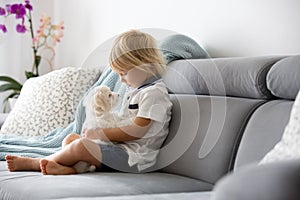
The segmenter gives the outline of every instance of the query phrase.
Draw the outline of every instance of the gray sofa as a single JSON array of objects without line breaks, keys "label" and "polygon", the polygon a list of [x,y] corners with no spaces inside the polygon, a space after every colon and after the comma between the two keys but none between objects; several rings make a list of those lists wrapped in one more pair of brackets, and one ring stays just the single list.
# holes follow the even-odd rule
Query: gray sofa
[{"label": "gray sofa", "polygon": [[[215,185],[223,176],[237,171],[249,165],[255,166],[264,156],[279,140],[288,121],[293,102],[300,87],[300,56],[262,56],[258,57],[223,58],[180,60],[169,63],[168,71],[164,79],[170,91],[173,104],[170,132],[160,152],[156,165],[143,174],[115,173],[93,173],[63,176],[44,176],[37,172],[19,172],[11,173],[6,170],[5,162],[0,161],[0,199],[125,199],[191,199],[204,200],[215,199],[214,194],[219,191],[212,192]],[[228,199],[224,196],[224,200]]]}]

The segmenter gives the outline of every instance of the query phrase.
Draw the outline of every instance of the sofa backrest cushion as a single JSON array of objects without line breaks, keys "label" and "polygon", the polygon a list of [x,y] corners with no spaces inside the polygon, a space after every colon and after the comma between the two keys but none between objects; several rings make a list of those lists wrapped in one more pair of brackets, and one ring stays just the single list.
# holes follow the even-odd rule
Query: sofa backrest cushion
[{"label": "sofa backrest cushion", "polygon": [[168,70],[164,78],[165,81],[171,93],[182,94],[198,94],[222,96],[229,96],[251,98],[261,98],[266,99],[272,96],[268,90],[266,84],[266,76],[268,71],[273,64],[283,57],[261,56],[263,57],[251,57],[229,58],[201,59],[180,60],[172,62],[168,65]]},{"label": "sofa backrest cushion", "polygon": [[230,161],[233,156],[233,150],[246,122],[248,121],[249,116],[260,104],[264,102],[263,100],[237,98],[229,97],[206,96],[201,95],[171,95],[173,104],[172,113],[172,118],[170,124],[170,131],[164,145],[159,154],[156,169],[162,169],[162,171],[186,176],[201,180],[213,184],[222,176],[230,170]]},{"label": "sofa backrest cushion", "polygon": [[288,99],[295,99],[296,96],[300,88],[300,55],[296,55],[298,56],[293,56],[287,57],[279,61],[275,64],[274,64],[270,70],[267,75],[267,86],[268,88],[274,96],[281,98]]},{"label": "sofa backrest cushion", "polygon": [[285,127],[288,122],[293,101],[283,100],[274,100],[268,102],[261,106],[254,112],[249,121],[244,132],[240,145],[237,152],[237,156],[235,160],[235,169],[248,164],[253,163],[258,163],[281,139]]}]

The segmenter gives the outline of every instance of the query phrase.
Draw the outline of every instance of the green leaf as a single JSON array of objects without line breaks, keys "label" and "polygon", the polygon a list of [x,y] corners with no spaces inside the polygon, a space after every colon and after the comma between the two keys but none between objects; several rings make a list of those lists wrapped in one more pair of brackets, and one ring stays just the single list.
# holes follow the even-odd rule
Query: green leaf
[{"label": "green leaf", "polygon": [[7,91],[12,90],[14,91],[3,100],[3,112],[6,112],[8,104],[8,99],[12,97],[18,96],[20,93],[22,86],[19,82],[12,78],[7,76],[0,76],[0,82],[4,82],[5,84],[0,85],[0,92],[3,92]]},{"label": "green leaf", "polygon": [[23,86],[18,85],[20,84],[12,83],[6,83],[8,84],[4,84],[0,85],[0,92],[4,92],[10,90],[20,91],[22,87]]},{"label": "green leaf", "polygon": [[25,70],[25,75],[27,79],[35,77],[39,76],[38,75],[33,73],[34,72],[26,71]]},{"label": "green leaf", "polygon": [[6,97],[3,101],[3,103],[7,101],[8,101],[8,99],[19,96],[20,93],[18,92],[14,92],[12,93]]},{"label": "green leaf", "polygon": [[14,79],[10,77],[6,76],[0,76],[0,81],[6,82],[14,84],[18,85],[17,84],[20,86],[21,86],[23,85]]}]

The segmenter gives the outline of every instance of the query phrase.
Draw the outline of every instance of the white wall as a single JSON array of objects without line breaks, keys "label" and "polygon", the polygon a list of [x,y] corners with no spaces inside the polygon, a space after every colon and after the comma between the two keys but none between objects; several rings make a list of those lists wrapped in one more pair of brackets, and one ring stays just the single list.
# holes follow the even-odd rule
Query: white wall
[{"label": "white wall", "polygon": [[[76,67],[83,65],[93,50],[115,35],[132,28],[147,29],[155,28],[173,31],[190,36],[201,44],[209,52],[212,57],[245,56],[300,54],[300,11],[300,1],[296,0],[189,0],[182,1],[176,0],[154,0],[148,1],[144,0],[52,0],[32,0],[35,7],[35,14],[45,11],[57,21],[65,20],[65,35],[61,43],[56,48],[57,55],[55,63],[57,68],[72,66]],[[24,67],[31,65],[31,53],[26,46],[24,42],[20,37],[16,37],[10,33],[3,38],[0,32],[0,74],[8,74],[22,80]],[[105,57],[105,53],[103,57],[99,56],[99,64]],[[47,72],[46,66],[43,72]],[[103,48],[108,51],[106,47]]]},{"label": "white wall", "polygon": [[[228,0],[224,1],[220,0],[187,0],[183,1],[175,0],[154,0],[150,1],[132,0],[88,0],[84,1],[76,0],[55,0],[55,7],[56,16],[65,20],[66,28],[65,37],[62,44],[58,48],[59,54],[57,61],[57,66],[77,66],[81,64],[93,49],[108,39],[122,32],[131,28],[158,28],[170,30],[190,36],[204,46],[212,57],[237,56],[250,56],[280,54],[295,54],[300,53],[300,30],[300,25],[299,21],[300,17],[300,1],[296,0]],[[66,7],[73,11],[69,12],[65,12]]]}]

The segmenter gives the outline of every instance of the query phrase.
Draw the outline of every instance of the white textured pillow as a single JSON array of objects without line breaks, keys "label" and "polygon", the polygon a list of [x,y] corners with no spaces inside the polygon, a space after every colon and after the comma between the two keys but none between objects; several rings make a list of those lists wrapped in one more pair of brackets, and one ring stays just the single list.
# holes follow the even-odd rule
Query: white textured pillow
[{"label": "white textured pillow", "polygon": [[277,161],[286,160],[296,159],[300,159],[300,91],[299,91],[292,108],[289,121],[286,127],[285,128],[281,141],[277,143],[273,149],[264,157],[260,163],[261,164]]},{"label": "white textured pillow", "polygon": [[69,123],[73,121],[77,105],[84,94],[98,78],[100,73],[100,69],[88,69],[68,67],[58,70],[56,70],[47,74],[36,78],[32,78],[26,81],[23,87],[20,95],[14,107],[1,128],[1,133],[6,134],[14,134],[26,136],[42,136],[59,127],[66,127]]}]

